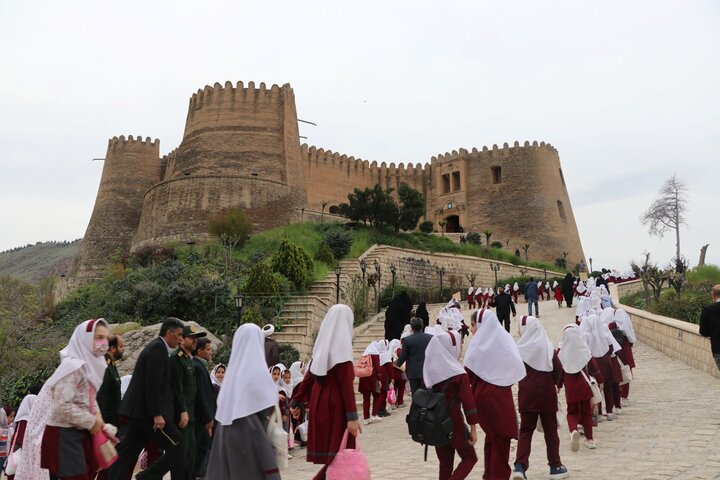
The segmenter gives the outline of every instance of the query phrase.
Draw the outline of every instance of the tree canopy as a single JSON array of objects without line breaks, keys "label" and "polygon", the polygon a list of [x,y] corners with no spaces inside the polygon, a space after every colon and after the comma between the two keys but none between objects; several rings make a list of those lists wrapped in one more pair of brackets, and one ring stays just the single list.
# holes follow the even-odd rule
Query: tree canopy
[{"label": "tree canopy", "polygon": [[648,230],[650,234],[662,238],[667,231],[674,230],[676,237],[676,260],[681,259],[680,246],[680,225],[686,224],[687,202],[687,188],[684,183],[679,180],[675,174],[667,180],[661,189],[658,196],[641,218],[642,223],[648,226]]},{"label": "tree canopy", "polygon": [[357,187],[348,197],[348,202],[340,204],[339,208],[342,215],[355,222],[361,222],[365,225],[369,224],[380,229],[386,226],[393,226],[396,232],[403,230],[411,230],[417,227],[418,221],[425,213],[426,204],[422,193],[403,183],[399,186],[397,194],[399,203],[392,196],[394,189],[388,188],[383,190],[379,185],[362,190]]}]

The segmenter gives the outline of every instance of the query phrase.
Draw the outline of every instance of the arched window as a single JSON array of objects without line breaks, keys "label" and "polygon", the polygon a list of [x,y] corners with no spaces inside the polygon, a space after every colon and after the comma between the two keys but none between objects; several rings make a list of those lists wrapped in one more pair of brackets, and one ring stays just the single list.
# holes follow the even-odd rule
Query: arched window
[{"label": "arched window", "polygon": [[563,222],[567,222],[567,219],[566,214],[564,208],[563,202],[559,200],[558,199],[557,203],[559,214]]}]

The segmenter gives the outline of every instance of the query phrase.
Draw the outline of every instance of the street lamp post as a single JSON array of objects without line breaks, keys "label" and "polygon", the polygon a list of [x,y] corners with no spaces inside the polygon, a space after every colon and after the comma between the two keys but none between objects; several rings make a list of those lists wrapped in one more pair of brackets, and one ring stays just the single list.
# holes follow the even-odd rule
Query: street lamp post
[{"label": "street lamp post", "polygon": [[521,267],[520,272],[523,277],[527,274],[528,270],[529,269],[523,268],[522,269]]},{"label": "street lamp post", "polygon": [[436,270],[439,276],[440,280],[440,301],[444,300],[443,299],[443,276],[446,272],[446,271],[444,267],[437,267]]},{"label": "street lamp post", "polygon": [[244,298],[241,292],[238,291],[238,292],[234,298],[235,305],[237,310],[237,323],[238,327],[240,326],[241,322],[243,306],[243,302]]},{"label": "street lamp post", "polygon": [[365,277],[366,273],[367,265],[364,259],[361,259],[359,263],[362,274],[362,276],[363,286],[365,283]]},{"label": "street lamp post", "polygon": [[547,269],[545,268],[543,268],[544,276],[544,281],[547,282]]},{"label": "street lamp post", "polygon": [[341,267],[339,263],[338,263],[335,268],[336,280],[336,304],[339,304],[339,297],[340,281]]},{"label": "street lamp post", "polygon": [[377,307],[377,311],[379,314],[380,310],[380,299],[381,277],[381,269],[380,264],[378,260],[374,260],[374,267],[376,271],[377,277],[376,301]]},{"label": "street lamp post", "polygon": [[592,263],[593,265],[593,259],[591,257],[587,260],[589,260],[590,268],[590,272],[594,271],[593,270]]},{"label": "street lamp post", "polygon": [[496,263],[490,265],[491,270],[494,272],[495,282],[495,288],[497,288],[498,280],[498,272],[501,268],[500,264],[496,262]]},{"label": "street lamp post", "polygon": [[392,293],[391,295],[393,299],[394,297],[395,286],[396,276],[396,268],[393,264],[392,266],[391,264],[390,269],[392,276]]}]

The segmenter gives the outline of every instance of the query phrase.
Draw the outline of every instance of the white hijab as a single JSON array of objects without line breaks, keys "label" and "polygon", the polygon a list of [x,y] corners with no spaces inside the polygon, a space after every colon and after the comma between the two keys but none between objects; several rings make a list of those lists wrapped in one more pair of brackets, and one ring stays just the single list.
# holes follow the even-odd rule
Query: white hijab
[{"label": "white hijab", "polygon": [[31,410],[38,396],[33,394],[27,394],[23,399],[17,411],[14,422],[17,423],[21,421],[28,421],[30,417]]},{"label": "white hijab", "polygon": [[589,315],[584,319],[582,325],[585,327],[582,329],[583,335],[583,339],[588,346],[591,352],[593,357],[598,358],[604,356],[609,350],[610,345],[615,344],[614,339],[608,328],[602,324],[600,318],[596,315]]},{"label": "white hijab", "polygon": [[377,342],[377,345],[379,353],[379,362],[381,366],[391,362],[392,358],[389,348],[388,340],[384,339]]},{"label": "white hijab", "polygon": [[592,307],[591,308],[591,303],[589,299],[587,298],[580,298],[577,305],[576,310],[576,314],[579,318],[587,314]]},{"label": "white hijab", "polygon": [[549,372],[553,371],[553,359],[554,351],[553,346],[549,339],[543,326],[537,318],[533,316],[522,316],[519,329],[520,337],[517,346],[524,363],[538,371]]},{"label": "white hijab", "polygon": [[599,316],[602,323],[606,328],[614,321],[614,310],[611,308],[606,308],[601,311],[601,312]]},{"label": "white hijab", "polygon": [[57,382],[71,373],[81,368],[87,379],[96,391],[100,388],[107,364],[103,356],[98,357],[94,355],[94,337],[97,326],[102,325],[108,329],[108,325],[104,318],[89,320],[83,322],[75,328],[67,346],[60,351],[61,362],[51,377],[45,382],[51,389]]},{"label": "white hijab", "polygon": [[526,376],[526,370],[522,358],[512,337],[500,324],[495,313],[490,310],[478,310],[478,327],[467,349],[464,361],[465,366],[486,382],[499,386],[511,386]]},{"label": "white hijab", "polygon": [[129,386],[131,379],[132,375],[126,375],[122,377],[121,378],[121,399],[123,398]]},{"label": "white hijab", "polygon": [[401,335],[401,340],[406,337],[412,334],[412,330],[411,325],[407,324],[408,325],[405,325],[404,329]]},{"label": "white hijab", "polygon": [[592,355],[589,348],[582,339],[578,327],[574,324],[569,324],[564,327],[562,337],[562,342],[558,356],[563,366],[563,370],[567,373],[572,374],[578,373],[585,367],[592,357]]},{"label": "white hijab", "polygon": [[513,286],[513,291],[517,291],[519,290],[519,286],[518,282],[515,282]]},{"label": "white hijab", "polygon": [[587,290],[585,286],[581,280],[576,287],[576,292],[580,295],[584,295]]},{"label": "white hijab", "polygon": [[553,289],[557,287],[558,286],[558,282],[556,281],[554,281],[552,287]]},{"label": "white hijab", "polygon": [[292,364],[290,368],[291,376],[291,380],[294,388],[301,382],[303,381],[304,377],[303,366],[303,362],[297,361]]},{"label": "white hijab", "polygon": [[351,309],[345,304],[336,304],[329,309],[322,322],[313,348],[310,370],[315,376],[325,376],[330,369],[335,365],[353,360],[353,347],[352,343],[353,333],[353,321],[354,317]]},{"label": "white hijab", "polygon": [[390,341],[389,346],[389,351],[393,360],[397,358],[397,350],[402,347],[401,346],[401,341],[397,339],[394,339]]},{"label": "white hijab", "polygon": [[364,349],[363,355],[378,355],[380,354],[377,341],[374,341],[369,343],[365,350]]},{"label": "white hijab", "polygon": [[512,290],[511,289],[510,284],[506,284],[505,287],[505,292],[508,293]]},{"label": "white hijab", "polygon": [[427,388],[431,388],[435,385],[452,377],[465,373],[465,371],[458,360],[460,355],[461,348],[460,333],[455,331],[451,331],[436,335],[429,342],[425,352],[426,358],[433,360],[431,361],[426,361],[423,366],[423,376],[424,382]]},{"label": "white hijab", "polygon": [[217,378],[217,370],[222,367],[227,373],[227,367],[223,364],[219,364],[214,366],[210,376],[211,378],[211,383],[216,386],[218,387],[222,387],[222,385],[223,381]]},{"label": "white hijab", "polygon": [[468,292],[468,296],[469,295],[473,294],[474,290],[473,286],[469,287],[467,294]]},{"label": "white hijab", "polygon": [[614,313],[614,320],[620,330],[621,330],[626,334],[627,338],[630,343],[636,343],[636,335],[634,331],[632,320],[625,310],[621,309],[617,309]]},{"label": "white hijab", "polygon": [[235,419],[244,418],[273,406],[278,402],[278,388],[267,371],[267,365],[265,360],[264,341],[265,337],[262,331],[256,324],[247,323],[240,326],[235,332],[232,350],[222,387],[218,396],[217,405],[216,420],[222,425],[231,425]]},{"label": "white hijab", "polygon": [[481,294],[483,289],[481,288],[483,287],[479,287],[475,290],[475,294],[476,296]]}]

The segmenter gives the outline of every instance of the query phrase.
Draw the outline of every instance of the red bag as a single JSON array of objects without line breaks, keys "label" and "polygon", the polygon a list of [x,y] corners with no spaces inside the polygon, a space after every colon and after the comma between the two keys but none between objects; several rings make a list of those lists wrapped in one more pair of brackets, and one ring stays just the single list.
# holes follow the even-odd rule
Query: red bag
[{"label": "red bag", "polygon": [[[101,429],[100,431],[92,436],[93,453],[98,470],[107,470],[118,458],[117,452],[113,443]],[[94,388],[91,385],[90,390],[90,410],[92,414],[94,414],[95,394]]]},{"label": "red bag", "polygon": [[355,376],[359,378],[364,378],[369,377],[373,374],[373,370],[372,361],[371,355],[362,355],[357,363],[354,368]]}]

